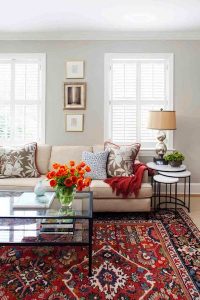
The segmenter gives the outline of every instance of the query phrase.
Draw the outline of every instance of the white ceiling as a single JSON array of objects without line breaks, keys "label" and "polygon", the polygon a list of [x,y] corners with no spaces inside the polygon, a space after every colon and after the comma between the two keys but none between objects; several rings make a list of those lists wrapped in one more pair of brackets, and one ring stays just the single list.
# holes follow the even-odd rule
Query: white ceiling
[{"label": "white ceiling", "polygon": [[5,0],[0,0],[0,38],[4,37],[7,39],[11,38],[30,37],[34,38],[46,36],[46,39],[67,37],[71,38],[90,37],[96,38],[106,36],[111,36],[116,37],[123,33],[128,37],[135,35],[143,37],[144,33],[150,32],[153,37],[157,33],[174,36],[184,34],[188,36],[196,35],[200,36],[200,0]]}]

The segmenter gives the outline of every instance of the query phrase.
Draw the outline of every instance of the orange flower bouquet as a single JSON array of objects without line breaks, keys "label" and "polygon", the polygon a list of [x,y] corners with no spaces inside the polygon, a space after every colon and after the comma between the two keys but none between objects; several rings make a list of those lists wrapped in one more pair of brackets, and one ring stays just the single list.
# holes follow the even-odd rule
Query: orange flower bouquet
[{"label": "orange flower bouquet", "polygon": [[91,180],[89,177],[85,177],[86,173],[91,171],[90,167],[83,162],[82,162],[77,165],[76,166],[74,161],[70,161],[69,166],[67,165],[61,165],[57,163],[52,164],[53,170],[49,172],[48,172],[46,176],[49,181],[51,187],[53,187],[56,192],[56,194],[61,204],[61,206],[70,207],[74,198],[76,190],[81,191],[86,187],[90,185]]}]

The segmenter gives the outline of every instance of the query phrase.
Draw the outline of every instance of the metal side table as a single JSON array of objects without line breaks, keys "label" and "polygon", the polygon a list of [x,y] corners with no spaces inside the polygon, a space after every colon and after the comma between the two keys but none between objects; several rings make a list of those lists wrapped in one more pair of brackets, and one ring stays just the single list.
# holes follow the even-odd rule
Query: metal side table
[{"label": "metal side table", "polygon": [[[175,205],[175,213],[177,210],[177,184],[179,180],[178,178],[169,177],[161,175],[156,175],[153,177],[154,183],[154,210],[158,209],[157,208],[161,209],[161,205],[165,205],[165,209],[169,208],[167,206],[168,203],[174,203]],[[165,195],[161,195],[161,184],[164,184],[165,186]],[[175,189],[174,196],[172,196],[172,185],[175,185]],[[172,199],[174,199],[174,202],[172,202]],[[168,195],[168,190],[169,190],[169,194]],[[158,202],[157,204],[157,200],[158,198]],[[165,198],[164,199],[164,200],[161,199]],[[168,188],[169,185],[169,189]]]},{"label": "metal side table", "polygon": [[159,171],[158,173],[161,175],[171,178],[177,178],[180,180],[178,181],[182,180],[184,181],[183,192],[183,200],[178,198],[177,200],[177,204],[184,207],[188,209],[188,212],[190,212],[190,203],[191,185],[191,172],[187,170],[180,172],[165,172]]},{"label": "metal side table", "polygon": [[[178,198],[171,195],[171,202],[169,203],[175,204],[175,200],[177,200],[176,202],[178,206],[181,206],[187,208],[189,213],[190,211],[190,206],[191,186],[191,172],[187,170],[185,165],[181,165],[180,167],[172,167],[169,165],[157,165],[153,162],[148,162],[147,165],[150,168],[158,172],[156,173],[166,177],[174,178],[178,178],[179,181],[183,180],[184,181],[183,188],[183,199]],[[154,180],[152,175],[152,185],[155,191],[154,183],[155,184]],[[152,205],[153,207],[153,202]]]}]

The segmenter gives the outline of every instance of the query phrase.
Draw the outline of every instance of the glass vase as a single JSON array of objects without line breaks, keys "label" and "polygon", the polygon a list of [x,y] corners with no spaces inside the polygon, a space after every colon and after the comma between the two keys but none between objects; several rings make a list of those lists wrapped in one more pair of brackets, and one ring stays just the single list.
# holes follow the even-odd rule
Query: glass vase
[{"label": "glass vase", "polygon": [[68,188],[57,190],[57,196],[60,202],[62,210],[71,210],[72,208],[72,203],[74,199],[76,191],[76,189],[71,187],[69,188]]}]

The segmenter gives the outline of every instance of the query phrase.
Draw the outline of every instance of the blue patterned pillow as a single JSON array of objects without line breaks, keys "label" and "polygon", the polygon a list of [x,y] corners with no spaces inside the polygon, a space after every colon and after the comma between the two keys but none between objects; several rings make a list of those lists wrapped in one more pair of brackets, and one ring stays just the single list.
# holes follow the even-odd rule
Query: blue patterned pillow
[{"label": "blue patterned pillow", "polygon": [[107,178],[106,166],[107,164],[107,159],[109,151],[104,151],[96,153],[95,153],[84,151],[82,154],[82,159],[86,164],[90,166],[91,170],[91,172],[87,173],[88,177],[90,177],[93,179],[103,179]]}]

